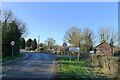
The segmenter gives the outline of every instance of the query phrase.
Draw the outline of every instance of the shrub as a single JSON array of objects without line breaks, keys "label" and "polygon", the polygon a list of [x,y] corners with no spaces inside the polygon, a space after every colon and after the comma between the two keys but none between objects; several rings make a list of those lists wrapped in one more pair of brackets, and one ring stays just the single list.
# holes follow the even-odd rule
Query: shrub
[{"label": "shrub", "polygon": [[120,56],[120,51],[116,51],[114,54],[114,56]]}]

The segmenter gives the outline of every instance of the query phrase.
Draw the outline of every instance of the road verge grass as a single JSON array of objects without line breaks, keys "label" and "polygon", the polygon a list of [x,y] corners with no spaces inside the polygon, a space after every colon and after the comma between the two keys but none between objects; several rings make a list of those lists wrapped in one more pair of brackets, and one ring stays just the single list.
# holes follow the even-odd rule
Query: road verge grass
[{"label": "road verge grass", "polygon": [[20,53],[18,54],[17,54],[13,56],[9,56],[2,58],[2,63],[4,63],[9,61],[14,60],[18,58],[23,56],[24,55]]},{"label": "road verge grass", "polygon": [[62,58],[58,60],[58,70],[56,78],[58,80],[83,80],[90,79],[88,80],[95,78],[99,78],[97,77],[96,76],[96,75],[94,71],[91,71],[90,66],[88,62],[84,60],[80,60],[78,63],[77,59],[72,59],[70,62],[69,58]]}]

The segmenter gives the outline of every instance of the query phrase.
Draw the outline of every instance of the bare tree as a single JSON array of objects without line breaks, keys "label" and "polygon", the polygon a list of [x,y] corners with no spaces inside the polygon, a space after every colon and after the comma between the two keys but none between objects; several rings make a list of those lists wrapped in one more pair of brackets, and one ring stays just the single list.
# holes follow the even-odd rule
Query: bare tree
[{"label": "bare tree", "polygon": [[26,24],[22,21],[19,20],[15,18],[14,20],[16,24],[17,24],[20,31],[22,35],[22,37],[26,37],[28,34],[29,33],[27,27],[26,29]]},{"label": "bare tree", "polygon": [[[20,31],[22,35],[22,37],[25,36],[27,36],[28,32],[28,28],[27,30],[26,25],[23,21],[19,20],[16,18],[11,10],[3,10],[2,13],[2,17],[1,21],[2,23],[1,24],[5,26],[9,25],[6,23],[10,23],[14,21],[17,25],[19,30],[20,30]],[[5,30],[7,27],[4,27]]]},{"label": "bare tree", "polygon": [[2,11],[2,22],[6,22],[4,23],[14,21],[14,19],[13,12],[10,10],[6,10]]},{"label": "bare tree", "polygon": [[91,49],[92,49],[94,43],[95,37],[95,36],[93,32],[93,31],[88,28],[84,28],[82,32],[82,30],[78,28],[73,26],[74,27],[69,28],[66,32],[64,38],[64,42],[66,42],[70,44],[75,47],[79,47],[78,46],[80,47],[81,51],[87,51]]},{"label": "bare tree", "polygon": [[46,46],[47,44],[48,49],[53,49],[55,47],[56,43],[56,41],[52,38],[47,38],[49,39],[45,40]]},{"label": "bare tree", "polygon": [[84,43],[82,43],[83,48],[86,50],[92,49],[94,43],[95,37],[94,33],[93,32],[93,31],[86,27],[86,28],[83,29],[83,36],[82,34]]},{"label": "bare tree", "polygon": [[81,30],[78,28],[74,26],[70,28],[66,31],[64,38],[64,42],[71,44],[73,46],[80,46],[81,36]]},{"label": "bare tree", "polygon": [[116,45],[118,42],[118,32],[116,28],[108,27],[101,27],[100,29],[99,27],[98,34],[98,39],[100,43],[102,41],[101,38],[102,40],[101,35],[104,35],[104,40],[108,43],[110,43],[111,39],[113,40],[113,44]]}]

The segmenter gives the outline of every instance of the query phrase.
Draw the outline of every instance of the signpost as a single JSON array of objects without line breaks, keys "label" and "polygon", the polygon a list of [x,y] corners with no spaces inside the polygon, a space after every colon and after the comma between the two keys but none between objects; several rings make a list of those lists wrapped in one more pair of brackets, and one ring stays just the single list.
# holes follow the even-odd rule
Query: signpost
[{"label": "signpost", "polygon": [[15,45],[15,41],[11,41],[11,43],[10,43],[12,46],[12,57],[13,55],[13,46]]},{"label": "signpost", "polygon": [[63,47],[66,48],[67,47],[67,43],[63,43]]},{"label": "signpost", "polygon": [[78,62],[79,60],[80,52],[80,48],[78,47],[71,47],[69,48],[70,56],[70,62],[71,60],[71,52],[78,52]]},{"label": "signpost", "polygon": [[67,45],[68,44],[64,42],[63,45],[63,51],[65,55],[66,53]]}]

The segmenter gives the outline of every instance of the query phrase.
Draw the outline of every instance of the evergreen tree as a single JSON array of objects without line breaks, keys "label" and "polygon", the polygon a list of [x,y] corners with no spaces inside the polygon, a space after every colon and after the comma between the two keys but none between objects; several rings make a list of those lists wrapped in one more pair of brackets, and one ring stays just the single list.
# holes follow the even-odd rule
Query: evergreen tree
[{"label": "evergreen tree", "polygon": [[[15,53],[19,53],[20,46],[19,48],[20,44],[21,32],[19,29],[17,24],[13,21],[11,23],[7,23],[7,25],[3,25],[2,27],[4,30],[2,32],[2,41],[3,39],[2,48],[3,46],[2,50],[4,54],[2,55],[5,56],[9,56],[13,53],[10,52],[12,52],[12,48],[10,43],[12,42],[10,41],[15,41],[14,50],[14,55]],[[8,52],[9,52],[9,53],[8,54]]]},{"label": "evergreen tree", "polygon": [[43,47],[43,43],[39,43],[41,44],[38,46]]},{"label": "evergreen tree", "polygon": [[37,42],[35,38],[32,43],[32,50],[38,49],[37,48]]},{"label": "evergreen tree", "polygon": [[31,47],[32,46],[32,42],[33,42],[31,38],[29,38],[26,42],[26,47]]}]

